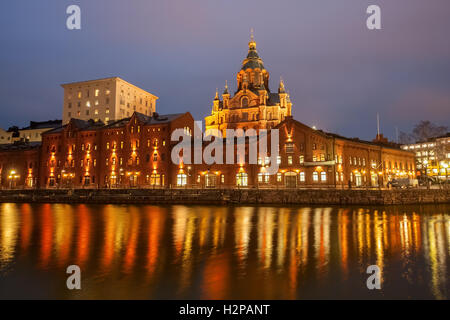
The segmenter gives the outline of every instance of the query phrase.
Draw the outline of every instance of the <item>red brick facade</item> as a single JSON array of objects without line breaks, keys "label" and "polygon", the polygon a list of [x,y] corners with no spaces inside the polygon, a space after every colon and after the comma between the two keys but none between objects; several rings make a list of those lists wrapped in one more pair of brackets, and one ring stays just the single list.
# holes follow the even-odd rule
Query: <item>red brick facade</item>
[{"label": "red brick facade", "polygon": [[40,148],[38,143],[25,144],[17,143],[9,145],[0,145],[0,188],[14,188],[18,187],[23,188],[32,188],[37,187],[39,175],[38,173],[39,153]]},{"label": "red brick facade", "polygon": [[[176,128],[190,134],[194,131],[194,121],[190,113],[149,117],[135,112],[132,117],[117,121],[107,125],[97,122],[72,119],[66,126],[44,133],[41,147],[33,146],[0,150],[1,187],[6,188],[14,187],[67,188],[93,187],[98,188],[125,188],[134,187],[145,188],[194,187],[271,187],[275,188],[316,187],[367,187],[385,186],[388,181],[395,177],[415,177],[414,154],[385,143],[368,142],[346,138],[313,129],[289,117],[278,125],[280,142],[278,162],[279,170],[273,176],[267,173],[268,159],[258,159],[257,164],[249,164],[249,143],[245,143],[246,157],[245,162],[233,164],[172,164],[171,153],[177,142],[171,142],[171,134]],[[223,163],[226,162],[226,150],[224,146]],[[202,150],[208,145],[203,143]],[[268,146],[270,152],[270,134]]]}]

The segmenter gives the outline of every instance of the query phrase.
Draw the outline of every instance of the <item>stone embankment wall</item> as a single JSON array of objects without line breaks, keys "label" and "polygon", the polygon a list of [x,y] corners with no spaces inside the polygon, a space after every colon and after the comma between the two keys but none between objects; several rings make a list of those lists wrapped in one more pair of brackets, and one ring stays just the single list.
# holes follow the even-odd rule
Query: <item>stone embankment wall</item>
[{"label": "stone embankment wall", "polygon": [[243,189],[239,190],[231,189],[113,189],[109,190],[101,189],[87,189],[67,190],[62,189],[58,190],[0,190],[0,202],[47,203],[98,203],[105,204],[109,203],[138,204],[237,204],[254,205],[263,204],[282,205],[291,204],[314,205],[382,205],[425,204],[450,203],[450,189],[433,189],[429,190],[421,189],[391,190],[324,190],[302,189]]}]

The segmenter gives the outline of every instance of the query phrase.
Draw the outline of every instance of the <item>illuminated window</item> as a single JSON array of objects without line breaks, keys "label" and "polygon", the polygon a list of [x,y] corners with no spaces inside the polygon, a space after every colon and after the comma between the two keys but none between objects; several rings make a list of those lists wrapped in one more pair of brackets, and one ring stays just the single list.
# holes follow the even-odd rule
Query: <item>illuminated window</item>
[{"label": "illuminated window", "polygon": [[239,186],[248,186],[248,177],[247,173],[238,173],[236,176],[236,185]]},{"label": "illuminated window", "polygon": [[95,96],[98,97],[99,95],[100,90],[98,89],[96,89],[95,92]]},{"label": "illuminated window", "polygon": [[161,183],[161,176],[158,174],[152,174],[150,178],[150,184],[153,185],[159,186]]},{"label": "illuminated window", "polygon": [[178,174],[177,177],[177,186],[186,186],[187,184],[187,175],[185,174]]},{"label": "illuminated window", "polygon": [[282,173],[277,173],[277,182],[282,182]]},{"label": "illuminated window", "polygon": [[288,165],[292,165],[293,163],[293,157],[292,156],[288,156]]},{"label": "illuminated window", "polygon": [[91,107],[90,101],[87,101],[86,103],[86,107]]},{"label": "illuminated window", "polygon": [[285,152],[288,153],[293,153],[294,151],[294,144],[292,143],[286,143],[285,148]]},{"label": "illuminated window", "polygon": [[261,183],[268,183],[269,181],[269,174],[267,173],[258,173],[258,182]]},{"label": "illuminated window", "polygon": [[321,180],[322,182],[326,182],[327,178],[327,176],[326,172],[322,171],[321,174]]},{"label": "illuminated window", "polygon": [[300,182],[305,182],[305,172],[300,172],[299,176]]},{"label": "illuminated window", "polygon": [[318,172],[313,172],[313,180],[314,182],[318,182],[319,181],[319,177]]},{"label": "illuminated window", "polygon": [[300,164],[304,163],[304,156],[302,155],[300,156],[299,157],[299,162]]}]

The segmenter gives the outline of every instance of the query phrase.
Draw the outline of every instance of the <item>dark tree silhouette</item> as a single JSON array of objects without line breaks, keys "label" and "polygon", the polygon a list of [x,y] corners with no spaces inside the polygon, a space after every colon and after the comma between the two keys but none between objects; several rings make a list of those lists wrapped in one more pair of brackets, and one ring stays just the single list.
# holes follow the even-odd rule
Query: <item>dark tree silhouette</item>
[{"label": "dark tree silhouette", "polygon": [[448,130],[448,126],[438,126],[427,120],[424,120],[417,123],[413,129],[412,133],[400,132],[399,137],[399,142],[402,144],[407,144],[426,140],[430,138],[441,136],[446,134]]}]

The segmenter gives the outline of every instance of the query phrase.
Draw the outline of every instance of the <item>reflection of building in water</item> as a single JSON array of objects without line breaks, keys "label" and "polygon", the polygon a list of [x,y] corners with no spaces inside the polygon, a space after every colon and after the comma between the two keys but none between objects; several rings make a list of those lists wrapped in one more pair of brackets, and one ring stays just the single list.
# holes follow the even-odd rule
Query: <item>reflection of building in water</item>
[{"label": "reflection of building in water", "polygon": [[223,207],[220,209],[214,209],[212,213],[213,217],[214,217],[213,224],[213,246],[214,250],[217,250],[218,248],[223,246],[225,238],[226,224],[226,212]]},{"label": "reflection of building in water", "polygon": [[21,223],[20,232],[21,246],[21,250],[26,251],[30,245],[32,233],[34,225],[34,222],[32,209],[30,204],[22,204],[19,210],[21,214],[20,217]]},{"label": "reflection of building in water", "polygon": [[219,254],[213,254],[208,257],[204,270],[203,276],[202,291],[202,299],[226,299],[227,297],[229,285],[231,281],[230,268],[230,260],[229,254],[225,253]]},{"label": "reflection of building in water", "polygon": [[91,211],[87,206],[82,204],[78,206],[77,211],[77,219],[78,217],[77,226],[78,230],[77,241],[78,246],[77,247],[77,264],[82,268],[86,264],[89,257],[90,250],[91,230]]},{"label": "reflection of building in water", "polygon": [[292,299],[296,298],[296,293],[298,286],[298,282],[299,272],[303,272],[306,270],[306,266],[308,251],[308,237],[310,208],[303,208],[291,218],[290,234],[289,265],[289,298]]},{"label": "reflection of building in water", "polygon": [[[426,224],[423,229],[424,249],[424,254],[431,271],[431,289],[434,295],[438,299],[446,299],[446,286],[448,276],[447,269],[447,253],[445,251],[445,229],[447,226],[447,232],[450,231],[449,228],[450,223],[449,218],[443,215],[436,216],[438,217],[427,218],[425,222]],[[447,241],[447,248],[450,248],[450,243]]]},{"label": "reflection of building in water", "polygon": [[252,230],[252,222],[253,212],[254,208],[246,207],[237,207],[234,212],[235,220],[234,229],[236,248],[238,259],[239,266],[242,268],[245,266],[247,259],[249,247],[251,228]]},{"label": "reflection of building in water", "polygon": [[384,228],[382,227],[386,224],[381,220],[386,217],[381,214],[376,210],[373,213],[373,221],[375,248],[376,260],[376,264],[380,270],[380,280],[381,284],[383,283],[384,257],[384,245],[383,241],[384,237],[383,232],[384,234]]},{"label": "reflection of building in water", "polygon": [[72,243],[72,237],[74,229],[74,217],[73,206],[69,205],[65,205],[57,204],[52,207],[54,212],[55,222],[55,251],[58,265],[62,267],[70,265],[69,261],[69,257]]},{"label": "reflection of building in water", "polygon": [[330,216],[331,208],[318,208],[314,210],[313,217],[314,239],[314,252],[317,265],[318,273],[320,275],[322,275],[328,271],[329,264],[330,242]]},{"label": "reflection of building in water", "polygon": [[19,221],[17,209],[17,204],[1,204],[0,211],[0,271],[8,265],[12,261],[14,257],[16,244],[18,235],[19,225]]},{"label": "reflection of building in water", "polygon": [[[300,288],[315,280],[325,283],[331,279],[328,275],[337,275],[337,281],[350,284],[354,276],[366,275],[366,266],[376,264],[381,270],[382,282],[396,286],[422,290],[424,285],[429,285],[431,294],[437,298],[447,298],[448,259],[450,243],[450,222],[448,215],[425,211],[413,212],[391,207],[380,210],[356,209],[305,208],[297,209],[257,207],[216,208],[210,207],[138,207],[104,206],[97,212],[94,206],[50,204],[32,206],[28,205],[0,204],[0,271],[9,265],[18,257],[29,257],[31,265],[49,270],[72,264],[83,266],[86,272],[105,277],[111,275],[133,275],[133,277],[117,277],[121,281],[138,280],[143,294],[158,296],[157,288],[166,283],[169,277],[177,295],[184,296],[195,289],[202,298],[229,298],[229,293],[249,283],[258,283],[258,290],[250,292],[265,297],[297,298],[306,293]],[[100,290],[110,295],[107,287]],[[232,232],[227,239],[226,232]]]},{"label": "reflection of building in water", "polygon": [[273,242],[273,232],[275,227],[274,216],[275,208],[260,208],[260,212],[258,214],[257,232],[258,234],[258,244],[257,248],[260,262],[264,269],[270,268],[272,260]]},{"label": "reflection of building in water", "polygon": [[41,250],[40,255],[40,264],[42,268],[46,268],[50,262],[51,255],[53,243],[53,217],[52,208],[50,204],[44,204],[41,208],[40,216],[41,234],[41,241],[40,246]]},{"label": "reflection of building in water", "polygon": [[197,215],[186,207],[182,206],[177,206],[174,213],[174,222],[173,233],[176,258],[181,264],[181,268],[180,277],[181,275],[179,290],[181,292],[185,290],[189,286],[191,279],[192,266],[193,260],[192,253],[193,239],[195,235],[196,228],[195,224],[197,219]]},{"label": "reflection of building in water", "polygon": [[199,208],[198,236],[198,240],[200,248],[204,248],[207,244],[209,239],[211,228],[210,226],[213,213],[211,212],[210,212],[209,208],[201,208],[200,210]]},{"label": "reflection of building in water", "polygon": [[287,247],[288,227],[290,223],[289,219],[290,213],[288,209],[284,208],[279,210],[277,218],[278,218],[277,231],[278,235],[277,236],[277,265],[279,272],[284,268],[284,264],[285,260]]},{"label": "reflection of building in water", "polygon": [[127,240],[125,244],[125,248],[123,270],[127,274],[131,273],[136,259],[136,252],[138,239],[139,231],[141,220],[141,215],[137,208],[133,206],[129,208],[129,212],[128,214],[130,218],[130,227],[127,233]]},{"label": "reflection of building in water", "polygon": [[350,211],[349,209],[339,209],[338,214],[338,234],[339,240],[338,244],[339,246],[340,258],[341,268],[343,272],[345,280],[348,275],[348,258],[349,252],[348,245],[349,247],[348,240],[348,236],[349,220],[348,215]]},{"label": "reflection of building in water", "polygon": [[148,239],[147,267],[149,278],[155,273],[158,260],[160,253],[161,241],[163,236],[166,217],[167,215],[167,209],[159,207],[151,207],[150,211],[147,214],[147,219],[149,226],[147,235]]}]

